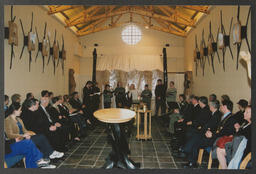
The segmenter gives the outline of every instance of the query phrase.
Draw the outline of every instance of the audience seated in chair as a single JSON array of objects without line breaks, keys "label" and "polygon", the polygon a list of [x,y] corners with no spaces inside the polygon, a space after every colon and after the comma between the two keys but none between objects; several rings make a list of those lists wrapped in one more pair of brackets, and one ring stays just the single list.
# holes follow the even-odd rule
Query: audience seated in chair
[{"label": "audience seated in chair", "polygon": [[56,166],[54,165],[50,165],[50,160],[44,159],[42,154],[37,148],[33,142],[32,140],[28,139],[23,140],[21,137],[18,137],[14,139],[8,139],[6,135],[5,136],[5,157],[6,167],[11,167],[14,165],[24,157],[25,159],[25,167],[28,168],[39,168],[37,167],[46,168],[56,168]]},{"label": "audience seated in chair", "polygon": [[239,111],[234,114],[233,116],[240,125],[244,122],[244,115],[245,109],[248,105],[248,101],[247,101],[243,99],[242,99],[237,103],[238,105]]},{"label": "audience seated in chair", "polygon": [[23,138],[27,139],[31,139],[37,146],[43,154],[44,156],[44,158],[50,158],[52,159],[57,158],[61,158],[64,154],[53,150],[45,136],[41,134],[35,135],[34,132],[28,131],[25,127],[22,120],[19,118],[18,117],[21,113],[21,105],[18,103],[12,103],[7,112],[8,113],[8,117],[6,118],[4,123],[5,125],[5,131],[8,137],[12,139],[18,138],[23,139]]},{"label": "audience seated in chair", "polygon": [[236,132],[233,137],[232,143],[229,144],[227,143],[224,148],[217,147],[217,156],[222,169],[238,169],[239,167],[239,163],[250,151],[251,153],[251,106],[247,106],[244,113],[244,121],[241,125],[237,123],[234,125],[235,131]]},{"label": "audience seated in chair", "polygon": [[43,134],[46,136],[50,143],[54,148],[55,149],[59,151],[65,151],[67,150],[65,146],[67,142],[68,135],[66,130],[64,129],[63,128],[61,124],[55,120],[54,119],[48,112],[47,109],[46,109],[49,104],[49,98],[47,97],[42,97],[41,99],[41,103],[37,111],[35,111],[36,113],[36,121],[34,122],[35,126],[34,124],[35,129],[33,131],[38,134]]},{"label": "audience seated in chair", "polygon": [[59,105],[61,104],[63,100],[62,96],[52,97],[52,105],[49,105],[47,108],[48,111],[50,115],[51,115],[55,122],[57,122],[61,124],[63,128],[67,130],[68,134],[72,135],[71,136],[71,140],[81,141],[80,140],[79,136],[78,138],[78,133],[76,129],[74,124],[68,116],[64,115],[62,115],[58,106]]}]

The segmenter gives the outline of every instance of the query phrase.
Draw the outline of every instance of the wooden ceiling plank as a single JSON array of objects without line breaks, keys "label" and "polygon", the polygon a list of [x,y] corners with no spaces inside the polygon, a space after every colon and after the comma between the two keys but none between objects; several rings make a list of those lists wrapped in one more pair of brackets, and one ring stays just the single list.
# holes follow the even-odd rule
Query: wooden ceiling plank
[{"label": "wooden ceiling plank", "polygon": [[172,28],[177,31],[181,33],[186,33],[186,32],[178,27],[171,23],[166,21],[161,21],[164,23],[167,25],[168,25],[169,28]]},{"label": "wooden ceiling plank", "polygon": [[181,18],[186,21],[194,24],[196,23],[196,21],[187,16],[180,12],[168,6],[162,6],[162,8],[163,8],[170,12],[174,15],[180,18]]},{"label": "wooden ceiling plank", "polygon": [[171,30],[166,29],[161,27],[156,26],[152,26],[151,29],[153,29],[159,31],[165,32],[171,34],[173,34],[179,36],[186,37],[186,34],[185,34]]},{"label": "wooden ceiling plank", "polygon": [[161,15],[148,11],[143,10],[140,8],[136,8],[133,12],[136,14],[143,15],[149,17],[151,17],[164,20],[180,24],[188,26],[195,27],[195,24],[185,21],[181,20],[178,18],[171,16],[167,17],[169,16],[165,16]]},{"label": "wooden ceiling plank", "polygon": [[82,11],[73,17],[68,20],[65,21],[67,25],[68,26],[69,26],[74,22],[79,19],[84,18],[86,18],[89,12],[90,13],[92,11],[98,9],[96,8],[100,8],[97,6],[92,6]]},{"label": "wooden ceiling plank", "polygon": [[186,8],[191,10],[198,11],[202,13],[209,14],[208,8],[210,7],[208,6],[183,6],[183,8]]},{"label": "wooden ceiling plank", "polygon": [[104,14],[96,16],[94,16],[86,18],[79,18],[81,19],[74,21],[76,22],[71,22],[73,23],[66,25],[69,27],[76,25],[81,24],[92,21],[97,20],[103,18],[108,18],[114,16],[116,16],[127,13],[130,11],[128,10],[119,10],[121,11],[116,11],[106,14],[108,15]]},{"label": "wooden ceiling plank", "polygon": [[105,22],[106,21],[105,17],[104,19],[100,19],[96,21],[81,29],[77,31],[78,33],[81,32],[88,30],[88,29],[93,27],[100,23]]},{"label": "wooden ceiling plank", "polygon": [[116,24],[122,16],[124,14],[120,14],[116,19],[117,20],[113,21],[113,24]]},{"label": "wooden ceiling plank", "polygon": [[79,6],[66,5],[62,5],[60,6],[48,6],[49,8],[48,14],[50,15],[61,12],[75,8],[81,7]]}]

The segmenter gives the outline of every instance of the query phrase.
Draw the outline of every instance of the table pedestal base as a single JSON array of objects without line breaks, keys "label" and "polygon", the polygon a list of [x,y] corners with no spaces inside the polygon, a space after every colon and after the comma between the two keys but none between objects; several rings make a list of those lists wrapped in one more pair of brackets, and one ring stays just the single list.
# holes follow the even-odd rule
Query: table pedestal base
[{"label": "table pedestal base", "polygon": [[110,124],[111,130],[110,132],[109,130],[109,139],[112,146],[112,152],[111,152],[106,160],[106,162],[103,167],[105,169],[117,168],[128,169],[136,169],[140,168],[140,164],[134,162],[128,158],[128,154],[130,154],[129,146],[128,145],[123,129],[121,129],[119,124],[117,123],[113,123],[115,124]]}]

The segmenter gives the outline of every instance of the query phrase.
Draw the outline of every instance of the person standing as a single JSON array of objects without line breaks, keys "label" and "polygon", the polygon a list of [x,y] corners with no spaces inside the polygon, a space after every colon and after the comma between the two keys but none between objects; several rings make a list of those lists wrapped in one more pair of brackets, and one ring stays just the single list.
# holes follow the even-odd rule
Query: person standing
[{"label": "person standing", "polygon": [[172,80],[170,83],[170,88],[167,89],[166,94],[166,98],[168,106],[168,112],[173,112],[173,110],[177,103],[176,102],[177,89],[175,88],[174,83]]},{"label": "person standing", "polygon": [[92,103],[91,103],[93,107],[93,112],[99,109],[100,99],[101,94],[100,89],[98,86],[98,84],[96,81],[95,83],[92,87],[92,92],[93,94],[92,99]]},{"label": "person standing", "polygon": [[127,104],[129,108],[130,108],[132,104],[139,104],[139,99],[138,101],[139,94],[137,89],[135,89],[135,85],[133,84],[131,84],[129,88],[129,90],[127,94],[128,104]]},{"label": "person standing", "polygon": [[149,91],[148,84],[146,84],[144,89],[141,94],[142,100],[142,102],[146,104],[148,109],[150,110],[151,109],[151,105],[152,93],[150,89]]},{"label": "person standing", "polygon": [[125,88],[123,88],[121,82],[118,82],[114,92],[116,105],[117,108],[123,108],[126,102],[125,92]]},{"label": "person standing", "polygon": [[107,84],[106,83],[105,88],[103,92],[104,102],[104,108],[111,108],[111,99],[113,96],[113,94],[110,90],[110,86],[111,85]]},{"label": "person standing", "polygon": [[159,79],[158,78],[157,83],[155,90],[155,99],[156,105],[155,116],[158,116],[158,112],[160,107],[161,107],[161,114],[164,114],[166,111],[165,96],[165,88],[163,84],[162,85],[162,81],[163,80]]}]

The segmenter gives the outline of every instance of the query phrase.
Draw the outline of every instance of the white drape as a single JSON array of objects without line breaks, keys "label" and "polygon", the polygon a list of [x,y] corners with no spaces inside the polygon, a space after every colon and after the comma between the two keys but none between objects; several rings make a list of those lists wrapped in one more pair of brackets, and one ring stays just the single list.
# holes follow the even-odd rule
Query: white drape
[{"label": "white drape", "polygon": [[150,71],[158,69],[158,70],[163,71],[163,64],[162,57],[159,56],[161,55],[112,55],[114,56],[106,55],[102,55],[104,56],[99,56],[97,62],[97,70],[100,71],[108,70],[110,71],[115,69],[116,70],[120,70],[128,72],[135,70],[142,71]]}]

